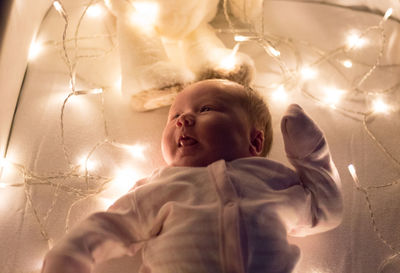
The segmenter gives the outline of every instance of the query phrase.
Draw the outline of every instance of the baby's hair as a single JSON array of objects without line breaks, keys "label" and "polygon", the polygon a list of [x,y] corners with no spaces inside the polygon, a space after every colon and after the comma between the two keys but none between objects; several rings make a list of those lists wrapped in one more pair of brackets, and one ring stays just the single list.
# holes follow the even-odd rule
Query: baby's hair
[{"label": "baby's hair", "polygon": [[264,141],[261,156],[267,156],[270,151],[272,144],[273,136],[271,115],[267,103],[261,94],[256,90],[248,86],[243,86],[244,92],[238,92],[240,98],[240,103],[246,112],[247,112],[250,123],[260,130],[264,131]]},{"label": "baby's hair", "polygon": [[260,155],[263,156],[267,156],[270,151],[272,144],[273,139],[272,122],[271,116],[268,105],[263,96],[256,90],[251,87],[245,82],[235,81],[231,79],[216,77],[211,77],[203,80],[219,81],[223,84],[220,86],[221,90],[226,90],[224,83],[228,83],[240,86],[239,92],[230,92],[228,93],[237,95],[238,100],[240,105],[245,111],[249,120],[250,124],[254,125],[256,129],[264,131],[264,137],[263,148]]}]

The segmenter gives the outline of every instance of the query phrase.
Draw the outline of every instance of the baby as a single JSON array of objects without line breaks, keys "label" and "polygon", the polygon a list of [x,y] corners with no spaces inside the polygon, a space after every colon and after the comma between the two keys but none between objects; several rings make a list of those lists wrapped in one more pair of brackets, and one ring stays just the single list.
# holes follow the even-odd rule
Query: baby
[{"label": "baby", "polygon": [[338,225],[341,219],[342,203],[340,189],[340,180],[322,132],[298,105],[290,105],[282,121],[281,126],[287,157],[294,167],[295,171],[281,164],[265,158],[270,148],[272,140],[271,120],[268,108],[260,96],[254,90],[226,80],[207,80],[192,84],[179,93],[170,110],[168,120],[162,135],[162,154],[168,166],[160,169],[139,183],[137,187],[122,197],[106,212],[95,213],[73,229],[47,254],[42,271],[46,273],[89,273],[95,264],[108,259],[141,251],[142,263],[139,272],[174,273],[246,273],[285,273],[292,272],[300,256],[299,248],[288,243],[286,235],[303,236],[329,230]]}]

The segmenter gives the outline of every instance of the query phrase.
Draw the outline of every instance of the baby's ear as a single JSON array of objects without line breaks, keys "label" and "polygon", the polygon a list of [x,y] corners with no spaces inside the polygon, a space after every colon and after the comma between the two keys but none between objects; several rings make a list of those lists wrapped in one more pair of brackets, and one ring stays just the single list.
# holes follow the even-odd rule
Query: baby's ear
[{"label": "baby's ear", "polygon": [[264,141],[264,132],[261,130],[254,128],[253,128],[250,134],[250,141],[249,150],[251,155],[254,156],[258,156],[262,153]]}]

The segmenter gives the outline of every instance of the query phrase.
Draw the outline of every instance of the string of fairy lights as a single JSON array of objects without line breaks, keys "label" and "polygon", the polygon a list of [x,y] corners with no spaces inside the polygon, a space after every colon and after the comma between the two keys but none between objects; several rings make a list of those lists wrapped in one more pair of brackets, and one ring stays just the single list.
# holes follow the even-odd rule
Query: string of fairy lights
[{"label": "string of fairy lights", "polygon": [[[278,64],[281,70],[282,80],[279,84],[274,83],[270,95],[273,100],[280,102],[286,101],[289,96],[288,90],[299,88],[304,95],[321,105],[329,107],[344,114],[354,116],[360,120],[366,133],[378,148],[389,160],[392,164],[394,168],[400,171],[400,160],[395,157],[383,144],[375,135],[370,128],[368,120],[376,115],[400,111],[396,106],[387,104],[384,100],[382,95],[398,91],[400,86],[399,81],[390,87],[377,91],[369,91],[362,88],[362,84],[370,77],[379,66],[386,47],[385,23],[389,19],[393,12],[393,8],[388,8],[379,23],[361,31],[351,33],[347,38],[344,44],[328,52],[323,52],[315,47],[316,53],[321,56],[309,64],[300,67],[294,71],[290,70],[281,58],[281,53],[273,44],[289,43],[291,47],[296,48],[295,43],[306,45],[313,48],[313,45],[303,41],[291,41],[265,34],[262,27],[262,37],[259,33],[251,36],[243,36],[237,33],[234,37],[236,42],[242,42],[253,41],[261,45],[265,50],[268,55],[272,57]],[[362,48],[367,42],[367,37],[371,32],[375,32],[379,33],[379,47],[377,56],[372,66],[362,75],[358,81],[352,84],[348,90],[345,90],[332,87],[326,87],[323,95],[316,96],[308,90],[306,81],[315,78],[318,74],[317,66],[324,62],[329,62],[332,66],[336,56],[355,50]],[[400,249],[395,247],[383,234],[377,224],[376,216],[371,202],[370,191],[390,187],[400,183],[400,178],[389,183],[382,185],[364,187],[360,182],[353,164],[349,164],[348,169],[353,179],[356,189],[364,195],[365,201],[369,212],[370,220],[373,229],[380,241],[392,251],[392,255],[383,260],[379,266],[377,272],[381,273],[389,263],[400,256]],[[374,99],[369,110],[365,111],[356,111],[350,108],[343,107],[338,104],[346,93],[360,93],[366,96],[373,94]],[[346,68],[350,68],[354,65],[351,59],[345,59],[339,62]],[[232,32],[236,33],[232,22],[227,18]],[[228,13],[225,11],[224,15],[228,17]],[[260,21],[264,22],[263,17]]]},{"label": "string of fairy lights", "polygon": [[[400,162],[374,133],[370,127],[370,120],[377,115],[389,115],[399,111],[399,106],[385,101],[385,96],[399,92],[400,82],[378,90],[368,90],[364,84],[382,65],[381,61],[387,45],[385,26],[394,11],[389,7],[377,24],[350,34],[342,44],[329,51],[325,51],[308,42],[290,39],[266,32],[263,15],[255,22],[248,19],[248,28],[236,27],[230,14],[228,0],[223,0],[223,13],[228,25],[228,29],[218,29],[219,32],[232,33],[236,43],[230,56],[220,61],[220,67],[230,70],[235,67],[235,56],[242,44],[251,43],[260,46],[276,64],[279,70],[280,79],[262,88],[269,91],[265,94],[277,102],[285,102],[293,92],[299,91],[306,97],[318,104],[354,118],[360,122],[371,141],[388,159],[396,170],[400,172]],[[95,152],[107,145],[123,150],[139,160],[143,160],[146,146],[140,144],[132,145],[121,143],[111,138],[106,118],[104,93],[115,87],[96,86],[91,89],[82,90],[77,87],[76,80],[78,76],[76,70],[78,62],[83,58],[91,58],[108,54],[118,46],[114,41],[112,47],[105,49],[100,54],[80,55],[79,41],[86,39],[96,39],[99,35],[85,37],[78,35],[84,17],[98,17],[107,12],[105,5],[109,4],[107,0],[103,1],[90,0],[85,6],[77,24],[72,38],[66,37],[70,21],[69,16],[61,1],[54,1],[53,6],[64,21],[62,41],[49,41],[42,43],[33,42],[28,56],[32,61],[39,56],[44,47],[49,46],[61,49],[61,57],[65,64],[69,75],[69,91],[61,105],[59,122],[61,143],[64,157],[69,167],[68,171],[55,173],[50,175],[34,172],[23,165],[0,157],[0,188],[23,187],[27,202],[37,222],[42,236],[51,247],[53,239],[49,236],[47,221],[56,206],[56,201],[62,191],[74,195],[76,199],[69,208],[65,221],[66,232],[70,225],[70,216],[76,204],[89,198],[97,197],[112,184],[127,184],[126,180],[132,180],[137,177],[128,170],[121,171],[114,176],[106,176],[95,174],[95,163],[92,159]],[[79,162],[75,163],[65,139],[65,110],[71,99],[79,96],[99,96],[103,125],[104,137],[89,149]],[[365,65],[368,69],[354,81],[348,84],[349,88],[324,87],[319,93],[311,92],[312,80],[318,78],[320,72],[318,68],[323,65],[328,65],[348,82],[345,73],[341,72],[341,68],[351,69],[357,62],[349,57],[351,53],[362,49],[365,44],[369,42],[368,37],[371,33],[378,34],[376,58],[372,65]],[[360,182],[354,165],[350,164],[348,168],[357,189],[364,196],[369,212],[371,224],[380,241],[390,249],[393,254],[380,264],[377,272],[383,272],[385,266],[400,256],[400,250],[391,244],[378,227],[374,209],[370,200],[370,191],[393,186],[400,183],[400,178],[384,185],[364,187]],[[41,216],[32,197],[31,188],[38,185],[52,187],[53,191],[52,201],[45,214]],[[132,22],[136,24],[144,23],[140,18],[145,18],[147,28],[152,15],[156,16],[157,7],[152,3],[136,1],[135,10],[139,13]],[[371,100],[365,100],[367,110],[355,110],[344,105],[343,100],[353,96],[362,96]],[[306,65],[300,57],[299,48],[306,47],[318,56]],[[10,168],[20,174],[22,182],[3,181],[4,174]],[[287,49],[291,50],[296,59],[296,64],[294,68],[286,62],[285,56]],[[66,179],[75,179],[78,184],[63,183]],[[106,33],[103,37],[115,38],[115,33]],[[106,200],[109,204],[114,200]]]}]

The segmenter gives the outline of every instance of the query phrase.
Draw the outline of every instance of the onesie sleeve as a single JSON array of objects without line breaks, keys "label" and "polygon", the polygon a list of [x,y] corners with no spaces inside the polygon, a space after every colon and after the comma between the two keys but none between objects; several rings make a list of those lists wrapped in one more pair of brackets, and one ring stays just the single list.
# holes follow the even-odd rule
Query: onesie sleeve
[{"label": "onesie sleeve", "polygon": [[281,122],[281,127],[287,158],[294,167],[299,177],[305,192],[308,197],[309,206],[306,206],[309,210],[311,214],[309,218],[310,223],[307,225],[301,225],[288,233],[293,236],[302,236],[322,232],[334,228],[341,222],[342,210],[341,181],[335,165],[332,160],[328,145],[323,133],[313,121],[305,113],[299,105],[290,105]]},{"label": "onesie sleeve", "polygon": [[134,246],[143,241],[145,236],[140,224],[140,216],[136,208],[134,192],[130,192],[118,200],[108,211],[95,213],[93,214],[76,226],[61,239],[48,253],[45,258],[42,270],[42,273],[90,273],[95,263],[101,262],[113,258],[133,254],[134,250]]}]

